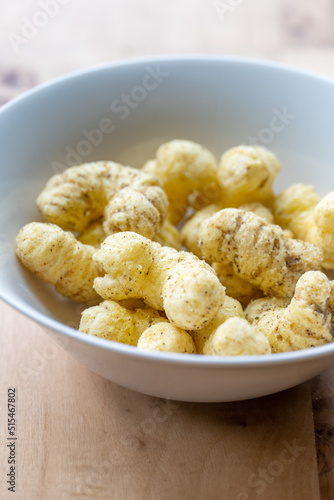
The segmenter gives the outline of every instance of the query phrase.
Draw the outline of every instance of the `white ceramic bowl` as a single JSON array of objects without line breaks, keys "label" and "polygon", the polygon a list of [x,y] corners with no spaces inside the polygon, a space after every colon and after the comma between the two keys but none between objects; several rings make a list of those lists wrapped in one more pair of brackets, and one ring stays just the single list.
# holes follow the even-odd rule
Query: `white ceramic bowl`
[{"label": "white ceramic bowl", "polygon": [[189,139],[203,144],[219,156],[224,150],[243,142],[257,142],[274,150],[282,161],[283,170],[276,185],[277,190],[294,182],[313,183],[322,195],[334,188],[334,83],[327,79],[266,62],[214,56],[173,56],[121,62],[74,73],[36,88],[3,107],[0,112],[0,295],[7,302],[45,327],[54,340],[93,371],[125,387],[155,396],[193,402],[211,402],[240,400],[269,394],[289,388],[316,375],[334,362],[334,343],[313,349],[264,357],[217,358],[194,355],[147,353],[132,347],[81,334],[75,328],[82,307],[60,297],[49,287],[28,273],[17,261],[14,254],[15,236],[20,228],[29,221],[40,220],[34,201],[47,179],[67,166],[85,161],[108,159],[136,166],[153,156],[156,148],[162,142],[177,138]]}]

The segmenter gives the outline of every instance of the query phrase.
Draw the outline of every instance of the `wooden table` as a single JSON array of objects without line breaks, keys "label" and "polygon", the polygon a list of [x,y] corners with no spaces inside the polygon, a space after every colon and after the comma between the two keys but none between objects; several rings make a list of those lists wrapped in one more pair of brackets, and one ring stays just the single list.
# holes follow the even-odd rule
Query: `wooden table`
[{"label": "wooden table", "polygon": [[[124,500],[216,499],[329,500],[334,498],[333,424],[334,420],[334,368],[308,383],[277,395],[246,402],[219,404],[193,404],[169,402],[131,392],[93,374],[53,344],[42,329],[1,302],[0,307],[0,371],[1,375],[0,426],[0,497],[27,500],[107,499]],[[314,70],[334,77],[334,6],[332,1],[258,0],[237,2],[208,0],[161,1],[145,0],[95,0],[53,0],[53,11],[43,17],[39,1],[3,2],[0,26],[0,104],[40,82],[72,70],[117,59],[149,54],[187,52],[218,53],[267,58]],[[15,494],[7,490],[6,479],[8,449],[5,431],[7,416],[7,389],[15,386],[17,393],[17,486]],[[35,30],[28,24],[33,21],[42,26]]]},{"label": "wooden table", "polygon": [[[6,422],[7,388],[16,388],[17,440],[17,497],[21,499],[41,500],[48,499],[130,499],[147,500],[193,499],[242,500],[260,498],[279,500],[320,499],[313,425],[311,387],[309,383],[273,396],[244,402],[213,404],[194,404],[164,401],[124,389],[94,374],[56,347],[41,328],[5,305],[1,304],[0,315],[2,338],[0,361],[2,373],[1,422]],[[328,434],[328,415],[323,415],[325,425],[320,424],[316,433]],[[11,498],[11,492],[5,492],[2,467],[1,482],[1,498]],[[323,467],[327,467],[325,445],[321,456]],[[6,448],[5,435],[2,431],[1,450]],[[328,490],[334,486],[328,482]]]}]

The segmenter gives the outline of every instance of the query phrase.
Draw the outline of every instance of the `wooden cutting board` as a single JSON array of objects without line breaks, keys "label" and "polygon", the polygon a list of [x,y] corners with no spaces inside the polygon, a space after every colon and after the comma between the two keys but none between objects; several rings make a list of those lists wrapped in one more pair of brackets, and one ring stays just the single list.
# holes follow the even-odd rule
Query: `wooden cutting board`
[{"label": "wooden cutting board", "polygon": [[[41,327],[21,315],[2,302],[0,308],[1,347],[0,351],[1,383],[0,413],[1,421],[1,451],[0,498],[26,500],[85,500],[89,498],[100,500],[184,500],[246,500],[250,499],[291,500],[320,500],[314,433],[310,382],[273,396],[242,402],[214,404],[195,404],[167,401],[139,394],[123,388],[96,375],[77,362],[53,343]],[[7,490],[6,477],[8,471],[7,454],[7,389],[16,388],[16,415],[17,429],[16,452],[16,495]]]},{"label": "wooden cutting board", "polygon": [[334,498],[334,456],[333,452],[334,446],[334,366],[317,377],[312,382],[312,395],[314,418],[314,425],[318,463],[318,467],[320,488],[320,495],[322,500],[330,500]]}]

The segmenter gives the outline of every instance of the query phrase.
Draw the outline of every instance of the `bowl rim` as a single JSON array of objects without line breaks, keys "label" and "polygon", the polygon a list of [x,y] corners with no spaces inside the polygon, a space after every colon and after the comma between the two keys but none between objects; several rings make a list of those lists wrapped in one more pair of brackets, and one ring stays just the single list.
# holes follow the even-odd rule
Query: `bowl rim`
[{"label": "bowl rim", "polygon": [[[1,288],[0,290],[0,298],[16,310],[43,326],[59,333],[72,340],[81,342],[105,350],[114,352],[124,356],[137,358],[150,362],[157,362],[165,364],[175,364],[185,366],[196,366],[220,368],[224,367],[235,368],[258,368],[262,366],[289,364],[295,362],[306,362],[310,359],[333,357],[334,364],[334,342],[320,346],[301,350],[267,355],[237,356],[205,356],[198,354],[165,353],[141,350],[136,347],[97,337],[83,333],[59,321],[49,317],[30,306],[25,304],[18,305],[14,297],[9,299]],[[215,54],[198,54],[170,54],[130,58],[92,66],[64,74],[40,84],[14,98],[0,108],[0,116],[21,102],[40,92],[64,83],[68,80],[84,77],[92,73],[112,69],[116,70],[125,66],[133,66],[147,64],[157,64],[165,62],[181,63],[190,62],[227,64],[253,67],[257,66],[262,68],[274,70],[308,78],[332,85],[334,90],[334,79],[317,73],[288,65],[263,59]]]},{"label": "bowl rim", "polygon": [[196,61],[202,63],[214,62],[219,63],[249,66],[256,66],[285,72],[314,79],[323,83],[334,84],[334,78],[312,71],[279,62],[258,58],[246,57],[229,55],[198,53],[182,53],[180,54],[172,54],[154,55],[121,59],[111,62],[93,65],[57,76],[35,86],[12,99],[0,107],[0,113],[2,113],[12,106],[38,92],[65,82],[67,80],[81,77],[93,72],[119,68],[125,66],[133,66],[147,64],[158,64],[161,62],[178,62],[180,63]]}]

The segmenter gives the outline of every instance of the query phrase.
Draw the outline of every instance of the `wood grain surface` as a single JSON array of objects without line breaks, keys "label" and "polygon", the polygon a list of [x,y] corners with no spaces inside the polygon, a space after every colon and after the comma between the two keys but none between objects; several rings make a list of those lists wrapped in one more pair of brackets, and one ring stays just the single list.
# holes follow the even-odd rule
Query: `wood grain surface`
[{"label": "wood grain surface", "polygon": [[[2,303],[0,309],[0,450],[0,497],[27,500],[107,499],[124,500],[215,499],[332,500],[334,496],[333,424],[334,420],[334,369],[329,370],[309,383],[280,394],[247,402],[209,405],[200,405],[168,402],[134,393],[105,380],[87,370],[54,345],[42,329]],[[334,4],[332,0],[305,1],[289,0],[221,0],[141,0],[43,0],[50,5],[47,15],[42,0],[0,0],[0,105],[39,83],[70,71],[123,58],[166,53],[214,53],[263,58],[286,63],[334,77]],[[18,470],[16,494],[7,491],[5,476],[7,472],[6,419],[7,388],[14,385],[18,390],[17,411],[18,436],[17,447]]]},{"label": "wood grain surface", "polygon": [[[15,386],[17,394],[17,489],[14,497],[24,500],[69,499],[156,500],[185,499],[240,500],[260,498],[279,500],[319,499],[319,492],[309,383],[273,396],[244,402],[217,404],[193,404],[161,400],[124,389],[94,374],[71,358],[51,341],[43,329],[1,302],[0,309],[0,321],[2,336],[0,359],[2,378],[0,417],[2,423],[6,422],[7,389]],[[12,498],[13,494],[7,491],[3,480],[8,466],[3,452],[6,447],[5,433],[1,432],[2,461],[0,499]]]},{"label": "wood grain surface", "polygon": [[317,453],[321,498],[326,500],[334,498],[334,457],[333,453],[334,445],[334,367],[314,379],[312,383],[313,408],[314,412],[314,425]]}]

